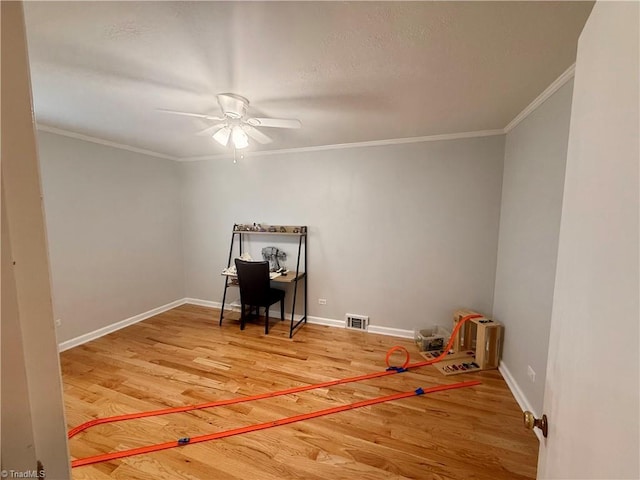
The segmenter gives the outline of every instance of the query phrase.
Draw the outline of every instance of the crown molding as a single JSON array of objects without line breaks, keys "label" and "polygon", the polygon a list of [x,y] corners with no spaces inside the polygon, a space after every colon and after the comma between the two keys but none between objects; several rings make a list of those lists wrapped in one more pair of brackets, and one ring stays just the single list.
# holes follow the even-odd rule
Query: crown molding
[{"label": "crown molding", "polygon": [[[508,124],[504,128],[498,129],[423,136],[338,144],[324,145],[253,152],[249,151],[238,153],[242,157],[256,157],[292,153],[301,153],[376,146],[382,146],[435,141],[441,141],[490,136],[503,135],[508,133],[532,113],[575,75],[575,63],[566,70]],[[70,131],[57,128],[42,124],[35,124],[38,130],[133,152],[180,162],[189,162],[213,160],[233,159],[234,155],[230,153],[185,157],[177,157],[85,135]]]},{"label": "crown molding", "polygon": [[124,144],[114,142],[95,137],[89,136],[66,130],[53,127],[43,124],[37,123],[36,126],[37,130],[55,134],[89,142],[141,154],[176,161],[180,158],[164,154]]},{"label": "crown molding", "polygon": [[[447,134],[379,140],[349,143],[294,148],[274,150],[241,153],[245,157],[254,157],[290,153],[298,153],[324,151],[338,149],[358,148],[376,146],[394,145],[401,144],[451,140],[469,138],[503,135],[504,129],[496,129],[492,130],[488,130]],[[222,154],[201,156],[187,157],[180,158],[179,161],[184,162],[213,160],[233,158],[233,154]]]},{"label": "crown molding", "polygon": [[[449,140],[500,135],[505,135],[532,113],[550,97],[575,76],[575,63],[568,68],[510,122],[503,128],[499,129],[436,135],[361,142],[317,146],[242,153],[243,157],[254,157],[290,153],[299,153],[374,146],[394,145],[399,144]],[[209,160],[232,159],[234,154],[225,153],[221,154],[178,158],[180,162],[203,161]]]},{"label": "crown molding", "polygon": [[553,82],[537,97],[511,121],[508,125],[504,127],[504,133],[507,133],[517,126],[521,122],[532,113],[575,75],[575,62]]}]

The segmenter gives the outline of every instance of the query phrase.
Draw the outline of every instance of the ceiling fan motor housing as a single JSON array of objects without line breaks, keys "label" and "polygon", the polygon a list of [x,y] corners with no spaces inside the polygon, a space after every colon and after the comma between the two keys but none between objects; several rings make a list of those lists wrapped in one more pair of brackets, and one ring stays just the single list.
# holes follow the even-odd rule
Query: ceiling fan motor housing
[{"label": "ceiling fan motor housing", "polygon": [[239,95],[228,93],[217,95],[220,106],[225,116],[234,119],[242,119],[246,114],[249,102],[246,98]]}]

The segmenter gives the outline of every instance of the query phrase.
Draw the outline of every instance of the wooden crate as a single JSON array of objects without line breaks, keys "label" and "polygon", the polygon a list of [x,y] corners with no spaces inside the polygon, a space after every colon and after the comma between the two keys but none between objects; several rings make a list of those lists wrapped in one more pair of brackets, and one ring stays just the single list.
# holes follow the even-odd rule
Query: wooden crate
[{"label": "wooden crate", "polygon": [[[443,369],[438,368],[443,374],[454,374],[477,370],[496,369],[499,364],[503,329],[501,323],[482,316],[470,320],[464,323],[454,339],[453,350],[461,359],[461,354],[468,355],[468,352],[474,352],[474,362],[478,367],[464,370],[460,369],[449,372],[443,371],[447,366],[468,363],[465,359],[452,363],[453,358],[439,363],[435,366],[442,364]],[[476,314],[481,315],[476,312],[465,309],[455,310],[453,317],[453,325],[454,329],[463,317]]]},{"label": "wooden crate", "polygon": [[[454,340],[453,349],[456,353],[465,350],[475,350],[476,332],[476,324],[472,320],[464,323],[458,332]],[[455,310],[453,317],[453,328],[455,328],[463,317],[470,315],[482,315],[477,312],[465,309]]]}]

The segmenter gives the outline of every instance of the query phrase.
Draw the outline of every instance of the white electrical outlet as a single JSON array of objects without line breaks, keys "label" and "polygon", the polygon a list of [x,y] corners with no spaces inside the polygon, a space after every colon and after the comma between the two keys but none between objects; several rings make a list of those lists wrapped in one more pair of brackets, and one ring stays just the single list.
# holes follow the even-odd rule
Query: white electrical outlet
[{"label": "white electrical outlet", "polygon": [[56,327],[60,327],[62,324],[62,320],[60,319],[56,319],[55,321],[55,325]]},{"label": "white electrical outlet", "polygon": [[533,370],[531,366],[528,366],[527,371],[527,373],[532,383],[534,383],[536,374],[534,370]]},{"label": "white electrical outlet", "polygon": [[319,297],[318,302],[321,305],[325,305],[327,304],[327,300],[322,298],[320,298]]}]

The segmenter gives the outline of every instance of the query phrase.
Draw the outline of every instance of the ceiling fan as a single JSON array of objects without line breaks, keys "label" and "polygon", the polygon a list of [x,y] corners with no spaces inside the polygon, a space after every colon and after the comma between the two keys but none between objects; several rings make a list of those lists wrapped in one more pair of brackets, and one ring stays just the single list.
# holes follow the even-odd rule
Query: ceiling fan
[{"label": "ceiling fan", "polygon": [[166,113],[195,117],[220,122],[199,132],[199,136],[211,134],[214,140],[224,146],[229,145],[229,139],[237,150],[247,147],[249,137],[261,144],[271,143],[272,139],[256,127],[281,128],[297,129],[303,125],[296,119],[263,118],[257,117],[247,117],[249,102],[245,97],[230,93],[223,93],[216,96],[222,112],[221,116],[160,109]]}]

